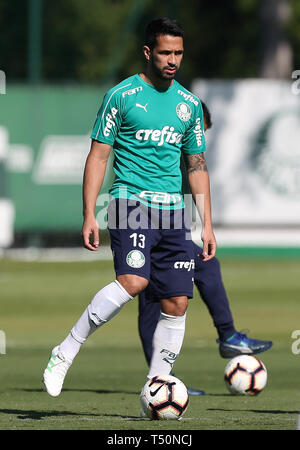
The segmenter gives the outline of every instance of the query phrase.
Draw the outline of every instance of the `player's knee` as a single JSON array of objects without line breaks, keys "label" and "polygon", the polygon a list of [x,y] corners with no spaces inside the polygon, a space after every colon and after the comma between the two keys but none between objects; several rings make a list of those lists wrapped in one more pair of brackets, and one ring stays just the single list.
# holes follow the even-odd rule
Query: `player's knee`
[{"label": "player's knee", "polygon": [[137,295],[141,292],[146,288],[148,284],[148,280],[147,279],[137,275],[131,274],[125,274],[117,277],[117,279],[119,282],[128,293],[133,297]]},{"label": "player's knee", "polygon": [[161,300],[161,309],[163,313],[174,316],[183,316],[185,313],[187,309],[188,304],[188,300],[186,296],[183,296],[179,297],[172,297],[168,299],[165,299]]}]

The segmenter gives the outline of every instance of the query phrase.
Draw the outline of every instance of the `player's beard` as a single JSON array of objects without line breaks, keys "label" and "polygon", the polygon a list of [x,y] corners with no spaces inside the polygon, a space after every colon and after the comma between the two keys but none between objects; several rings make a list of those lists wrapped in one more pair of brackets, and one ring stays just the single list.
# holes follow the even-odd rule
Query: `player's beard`
[{"label": "player's beard", "polygon": [[[153,72],[159,79],[164,80],[170,80],[174,79],[178,70],[178,69],[175,65],[174,68],[175,69],[173,73],[169,73],[169,74],[164,71],[168,68],[170,67],[168,66],[166,66],[162,69],[158,68],[154,61],[152,59],[151,64],[152,70]],[[173,67],[172,68],[173,70]]]}]

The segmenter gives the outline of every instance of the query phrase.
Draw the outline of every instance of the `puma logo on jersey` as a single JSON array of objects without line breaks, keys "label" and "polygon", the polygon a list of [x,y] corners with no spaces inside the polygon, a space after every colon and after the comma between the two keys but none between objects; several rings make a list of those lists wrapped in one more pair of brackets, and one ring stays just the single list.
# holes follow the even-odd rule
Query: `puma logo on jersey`
[{"label": "puma logo on jersey", "polygon": [[142,108],[143,109],[147,112],[148,112],[147,109],[148,102],[145,106],[144,106],[138,103],[136,103],[136,107]]}]

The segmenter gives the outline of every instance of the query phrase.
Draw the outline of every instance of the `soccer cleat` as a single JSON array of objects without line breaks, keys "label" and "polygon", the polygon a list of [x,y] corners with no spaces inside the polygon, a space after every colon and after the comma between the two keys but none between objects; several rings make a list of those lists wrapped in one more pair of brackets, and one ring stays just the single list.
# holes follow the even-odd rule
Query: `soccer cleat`
[{"label": "soccer cleat", "polygon": [[56,398],[61,392],[64,380],[67,372],[72,363],[65,358],[59,351],[59,347],[57,345],[52,351],[50,359],[46,368],[44,372],[43,381],[45,385],[48,394]]},{"label": "soccer cleat", "polygon": [[225,341],[221,341],[217,338],[217,343],[219,343],[219,350],[221,357],[226,358],[232,358],[239,355],[252,355],[264,352],[265,351],[272,347],[273,343],[271,341],[257,340],[249,338],[246,334],[242,334],[241,332],[236,332],[233,336],[229,338]]},{"label": "soccer cleat", "polygon": [[[205,395],[205,391],[189,387],[187,387],[187,391],[189,395],[194,396],[200,396]],[[171,371],[170,375],[174,376],[176,375],[172,372]]]},{"label": "soccer cleat", "polygon": [[189,387],[187,387],[188,394],[191,396],[200,396],[205,395],[205,391]]}]

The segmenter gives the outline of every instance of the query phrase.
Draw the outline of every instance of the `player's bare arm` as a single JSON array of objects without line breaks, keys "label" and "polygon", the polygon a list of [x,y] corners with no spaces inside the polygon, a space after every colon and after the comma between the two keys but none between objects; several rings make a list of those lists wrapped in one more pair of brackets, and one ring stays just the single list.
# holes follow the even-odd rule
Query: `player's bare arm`
[{"label": "player's bare arm", "polygon": [[87,158],[84,172],[83,185],[83,212],[84,220],[82,230],[82,234],[84,246],[88,249],[94,251],[98,249],[99,243],[100,241],[98,224],[95,217],[95,209],[97,198],[103,183],[108,159],[112,146],[93,140],[89,154]]},{"label": "player's bare arm", "polygon": [[193,173],[197,171],[203,171],[207,172],[207,166],[205,157],[203,153],[198,153],[200,154],[191,155],[187,155],[185,163],[186,164],[187,172],[188,175]]},{"label": "player's bare arm", "polygon": [[209,176],[205,157],[202,151],[202,153],[190,155],[185,155],[185,162],[188,180],[191,192],[199,213],[203,226],[202,236],[201,236],[203,243],[203,260],[206,261],[214,257],[216,252],[216,242],[213,230],[211,214],[210,185]]}]

